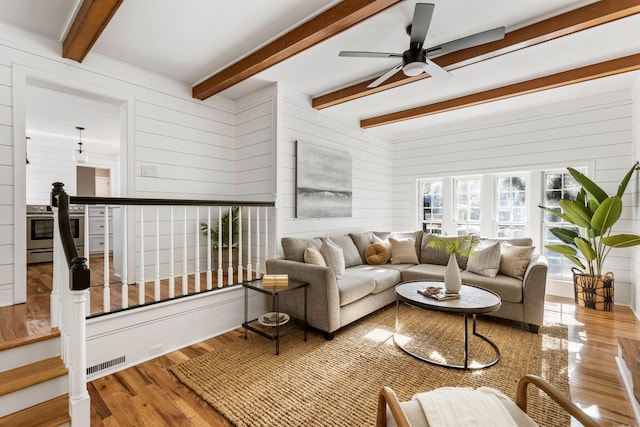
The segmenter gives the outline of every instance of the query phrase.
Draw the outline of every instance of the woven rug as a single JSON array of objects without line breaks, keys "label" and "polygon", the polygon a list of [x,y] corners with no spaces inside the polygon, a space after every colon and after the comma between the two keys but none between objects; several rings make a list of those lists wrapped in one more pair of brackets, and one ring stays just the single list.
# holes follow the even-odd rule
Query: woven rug
[{"label": "woven rug", "polygon": [[[501,351],[501,360],[493,367],[472,371],[465,371],[434,366],[411,357],[395,346],[393,339],[395,320],[395,306],[391,305],[339,331],[332,341],[325,341],[320,333],[310,332],[306,344],[301,331],[285,336],[281,341],[280,356],[274,354],[275,342],[251,333],[248,340],[240,340],[169,368],[176,377],[237,426],[374,426],[378,391],[383,385],[392,387],[401,401],[410,399],[415,393],[445,386],[487,386],[497,388],[515,400],[517,380],[526,373],[536,374],[548,380],[564,394],[569,397],[567,329],[560,325],[544,326],[537,336],[515,324],[490,318],[478,318],[478,331],[496,343]],[[462,363],[463,323],[461,316],[401,306],[401,334],[406,346],[427,356],[457,364]],[[557,405],[529,387],[529,415],[542,426],[568,426],[571,420]],[[485,363],[493,358],[492,348],[476,337],[472,337],[470,343],[470,363]]]}]

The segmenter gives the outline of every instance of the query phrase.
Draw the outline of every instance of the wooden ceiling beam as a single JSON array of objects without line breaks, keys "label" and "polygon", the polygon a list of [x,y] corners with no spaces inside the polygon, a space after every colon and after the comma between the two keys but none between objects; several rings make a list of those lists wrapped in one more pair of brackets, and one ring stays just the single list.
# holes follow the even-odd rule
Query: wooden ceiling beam
[{"label": "wooden ceiling beam", "polygon": [[435,103],[361,120],[360,124],[362,128],[369,128],[417,118],[513,97],[546,90],[636,70],[640,70],[640,54],[636,54],[607,61],[514,84],[460,97]]},{"label": "wooden ceiling beam", "polygon": [[[493,42],[455,52],[435,58],[433,61],[449,71],[528,47],[629,16],[640,13],[640,0],[601,0],[583,7],[542,21],[514,31],[507,33],[503,39]],[[415,77],[407,77],[399,72],[390,79],[375,88],[366,88],[373,80],[368,80],[312,99],[312,106],[316,109],[322,109],[400,86],[429,77],[425,72]]]},{"label": "wooden ceiling beam", "polygon": [[123,0],[84,0],[81,5],[77,14],[62,44],[62,56],[80,62],[82,62],[117,11]]},{"label": "wooden ceiling beam", "polygon": [[224,69],[193,87],[192,92],[193,97],[203,100],[263,71],[371,17],[403,0],[344,0],[270,43]]}]

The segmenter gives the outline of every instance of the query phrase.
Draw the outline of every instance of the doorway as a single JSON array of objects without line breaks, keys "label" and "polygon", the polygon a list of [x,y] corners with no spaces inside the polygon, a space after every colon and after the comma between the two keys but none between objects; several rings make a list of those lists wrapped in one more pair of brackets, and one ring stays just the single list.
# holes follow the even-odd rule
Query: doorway
[{"label": "doorway", "polygon": [[[67,193],[72,196],[83,195],[111,197],[127,194],[128,151],[127,142],[130,135],[130,105],[132,101],[128,99],[118,99],[92,92],[90,88],[80,89],[25,75],[21,85],[19,80],[14,88],[23,102],[16,102],[16,109],[23,108],[25,137],[29,137],[29,146],[24,151],[22,179],[16,179],[16,183],[24,182],[24,193],[15,199],[22,202],[14,204],[16,222],[22,217],[27,205],[48,205],[52,182],[63,182]],[[37,298],[41,306],[43,293],[50,292],[53,287],[50,265],[45,263],[24,265],[24,269],[20,269],[22,253],[26,254],[26,238],[16,235],[16,272],[14,284],[14,303],[29,302]],[[89,157],[80,166],[73,155],[80,140]],[[92,180],[81,179],[84,172],[92,174]],[[92,182],[91,188],[87,189],[82,186],[86,182]],[[82,134],[78,134],[78,127],[84,127]],[[15,172],[20,178],[20,170]],[[21,191],[18,184],[16,192]]]}]

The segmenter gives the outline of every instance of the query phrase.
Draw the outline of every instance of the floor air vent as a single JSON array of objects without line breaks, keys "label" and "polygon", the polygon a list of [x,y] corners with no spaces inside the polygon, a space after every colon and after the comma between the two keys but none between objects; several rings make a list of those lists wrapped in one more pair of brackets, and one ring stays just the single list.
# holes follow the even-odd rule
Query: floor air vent
[{"label": "floor air vent", "polygon": [[93,366],[87,368],[87,376],[92,374],[112,367],[121,364],[125,362],[126,356],[123,355],[114,359],[97,364]]}]

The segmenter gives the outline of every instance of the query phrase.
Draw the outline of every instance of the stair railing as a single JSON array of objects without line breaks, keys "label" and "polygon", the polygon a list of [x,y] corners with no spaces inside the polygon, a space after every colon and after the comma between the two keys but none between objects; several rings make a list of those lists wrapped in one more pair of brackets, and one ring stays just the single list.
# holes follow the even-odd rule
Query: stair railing
[{"label": "stair railing", "polygon": [[[274,245],[269,231],[273,226],[275,202],[251,201],[208,201],[198,200],[68,196],[62,183],[54,183],[51,198],[55,224],[54,231],[54,275],[51,303],[52,325],[59,326],[61,333],[62,357],[69,370],[70,386],[70,413],[73,426],[89,426],[90,417],[90,399],[87,391],[86,330],[85,318],[108,314],[239,284],[243,281],[259,278]],[[73,237],[68,205],[85,206],[83,234],[84,240],[84,256],[80,256]],[[94,249],[90,237],[89,220],[102,231],[102,266]],[[110,244],[111,212],[118,210],[119,227],[113,227],[113,231],[118,233],[119,243]],[[91,207],[100,207],[100,216],[90,218]],[[206,246],[206,253],[201,257],[201,244]],[[89,265],[94,265],[94,275],[90,274]],[[115,266],[116,252],[121,265]],[[102,271],[102,280],[96,281]],[[92,312],[92,306],[99,307]]]},{"label": "stair railing", "polygon": [[69,412],[72,427],[90,427],[90,399],[86,384],[86,324],[85,319],[87,311],[86,305],[90,280],[90,273],[86,258],[78,256],[78,252],[74,243],[69,216],[69,197],[64,190],[62,183],[56,182],[51,195],[51,205],[54,211],[54,239],[63,250],[64,258],[58,253],[58,263],[63,260],[68,268],[59,270],[62,275],[68,277],[68,287],[56,289],[56,296],[59,300],[59,312],[63,318],[60,322],[61,338],[63,347],[62,354],[69,373]]}]

